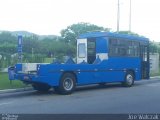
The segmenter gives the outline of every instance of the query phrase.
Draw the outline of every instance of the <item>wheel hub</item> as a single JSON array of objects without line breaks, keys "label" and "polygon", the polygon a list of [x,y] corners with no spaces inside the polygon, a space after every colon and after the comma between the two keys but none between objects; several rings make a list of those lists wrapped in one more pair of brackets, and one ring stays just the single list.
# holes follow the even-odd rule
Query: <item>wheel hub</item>
[{"label": "wheel hub", "polygon": [[130,86],[133,82],[133,76],[129,74],[128,74],[126,78],[127,78],[127,82]]},{"label": "wheel hub", "polygon": [[73,83],[72,79],[68,78],[67,77],[64,81],[63,85],[65,90],[71,90],[73,87]]}]

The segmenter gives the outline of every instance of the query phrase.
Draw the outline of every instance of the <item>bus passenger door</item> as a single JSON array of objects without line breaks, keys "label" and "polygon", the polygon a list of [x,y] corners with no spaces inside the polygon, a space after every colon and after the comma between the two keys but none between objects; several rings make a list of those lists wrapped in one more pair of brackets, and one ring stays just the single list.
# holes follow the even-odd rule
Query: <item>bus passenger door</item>
[{"label": "bus passenger door", "polygon": [[149,79],[149,63],[150,65],[149,60],[149,46],[145,45],[141,45],[140,48],[140,56],[142,61],[141,62],[141,78],[144,79]]}]

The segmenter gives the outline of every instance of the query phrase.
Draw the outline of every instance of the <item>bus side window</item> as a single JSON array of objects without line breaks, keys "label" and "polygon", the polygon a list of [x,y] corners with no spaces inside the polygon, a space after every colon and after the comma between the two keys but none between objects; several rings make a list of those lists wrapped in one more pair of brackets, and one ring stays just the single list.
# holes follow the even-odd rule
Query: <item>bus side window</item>
[{"label": "bus side window", "polygon": [[113,39],[109,39],[109,55],[112,56],[128,57],[139,57],[139,50],[140,52],[139,48],[140,50],[139,46],[139,42],[137,41],[130,40],[124,39],[115,39],[111,38]]},{"label": "bus side window", "polygon": [[139,55],[139,43],[136,41],[130,41],[127,46],[128,46],[128,47],[127,51],[129,52],[127,52],[128,56],[133,57],[138,57]]},{"label": "bus side window", "polygon": [[119,56],[126,56],[127,54],[126,53],[126,49],[124,48],[120,48],[119,54],[121,55]]}]

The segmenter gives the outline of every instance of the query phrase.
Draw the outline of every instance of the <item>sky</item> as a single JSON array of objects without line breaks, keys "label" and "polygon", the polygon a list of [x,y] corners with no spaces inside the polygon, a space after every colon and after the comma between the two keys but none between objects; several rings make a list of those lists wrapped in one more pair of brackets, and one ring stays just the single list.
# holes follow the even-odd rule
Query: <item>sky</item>
[{"label": "sky", "polygon": [[[80,22],[86,22],[107,28],[111,28],[112,31],[116,31],[117,27],[117,0],[0,0],[0,30],[5,30],[12,31],[23,30],[31,32],[42,35],[49,35],[47,34],[56,35],[60,35],[60,31],[70,25]],[[131,25],[131,31],[147,37],[152,41],[160,42],[160,29],[159,31],[160,25],[160,0],[132,0]],[[129,30],[129,4],[130,0],[120,0],[120,18],[119,25],[120,23],[119,30]]]}]

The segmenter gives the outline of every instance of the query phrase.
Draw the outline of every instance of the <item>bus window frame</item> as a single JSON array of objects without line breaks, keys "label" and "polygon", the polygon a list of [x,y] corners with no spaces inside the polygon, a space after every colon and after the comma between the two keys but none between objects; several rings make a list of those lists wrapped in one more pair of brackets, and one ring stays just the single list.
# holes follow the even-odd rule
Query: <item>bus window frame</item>
[{"label": "bus window frame", "polygon": [[[135,57],[133,58],[138,57],[140,58],[140,45],[141,41],[129,39],[117,38],[110,37],[109,39],[108,37],[108,53],[109,57]],[[115,39],[121,41],[131,41],[133,45],[133,41],[134,43],[135,41],[134,45],[136,42],[138,47],[137,50],[137,52],[135,54],[137,55],[133,55],[133,53],[130,55],[127,53],[129,49],[129,47],[129,46],[127,45],[126,44],[124,45],[126,50],[126,55],[120,55],[120,53],[116,53],[118,54],[116,55],[111,54],[111,50],[110,47],[112,46],[110,42],[112,40]],[[136,46],[131,45],[134,47]],[[126,46],[128,46],[128,48],[126,47]],[[117,45],[118,47],[118,44]]]}]

